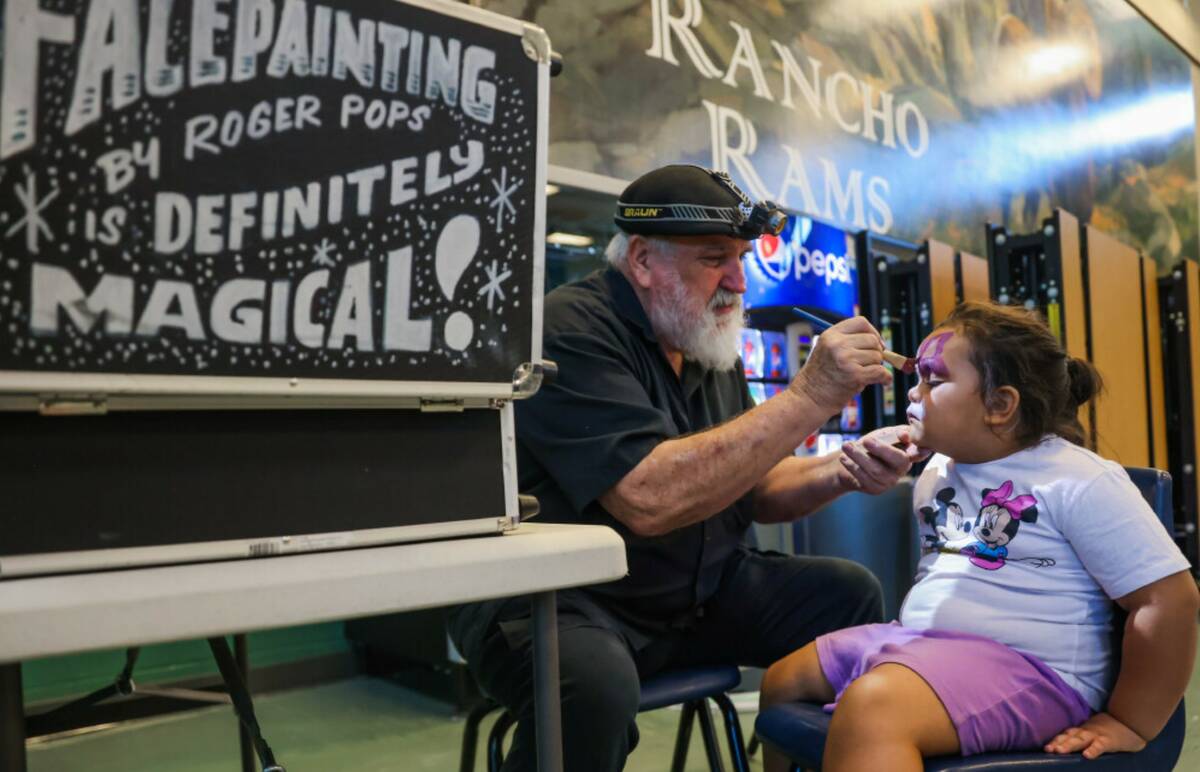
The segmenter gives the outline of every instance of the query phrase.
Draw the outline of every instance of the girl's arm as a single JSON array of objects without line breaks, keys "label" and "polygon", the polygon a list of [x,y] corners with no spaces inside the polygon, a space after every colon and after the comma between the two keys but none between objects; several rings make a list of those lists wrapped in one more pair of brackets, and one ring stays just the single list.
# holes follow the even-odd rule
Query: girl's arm
[{"label": "girl's arm", "polygon": [[1153,582],[1115,601],[1129,614],[1124,629],[1121,665],[1106,711],[1093,716],[1082,725],[1065,730],[1046,746],[1047,752],[1068,753],[1082,751],[1085,757],[1094,758],[1106,752],[1139,750],[1162,730],[1184,694],[1194,662],[1197,642],[1197,613],[1200,608],[1200,594],[1189,572],[1183,571]]}]

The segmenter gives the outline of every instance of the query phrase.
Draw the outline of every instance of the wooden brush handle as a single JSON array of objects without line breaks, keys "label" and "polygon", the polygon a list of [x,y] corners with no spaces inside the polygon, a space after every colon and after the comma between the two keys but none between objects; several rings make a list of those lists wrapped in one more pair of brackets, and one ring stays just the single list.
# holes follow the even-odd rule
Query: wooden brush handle
[{"label": "wooden brush handle", "polygon": [[896,369],[905,372],[912,372],[914,368],[910,358],[886,349],[883,353],[883,358]]}]

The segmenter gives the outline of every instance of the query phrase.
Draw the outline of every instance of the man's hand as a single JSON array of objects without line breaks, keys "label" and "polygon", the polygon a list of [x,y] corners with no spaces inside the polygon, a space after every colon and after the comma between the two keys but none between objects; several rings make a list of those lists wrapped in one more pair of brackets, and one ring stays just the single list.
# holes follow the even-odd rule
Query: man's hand
[{"label": "man's hand", "polygon": [[1104,753],[1141,751],[1146,745],[1146,741],[1131,729],[1108,713],[1101,712],[1093,715],[1080,726],[1068,728],[1051,740],[1044,749],[1047,753],[1068,754],[1082,751],[1082,755],[1088,759],[1095,759]]},{"label": "man's hand", "polygon": [[804,366],[793,380],[789,387],[832,415],[837,412],[868,385],[892,383],[892,375],[883,365],[882,352],[884,347],[878,332],[863,316],[845,320],[821,333]]},{"label": "man's hand", "polygon": [[909,426],[901,425],[878,429],[864,436],[861,440],[844,442],[839,455],[839,482],[844,488],[857,489],[872,494],[879,494],[891,488],[901,476],[908,472],[914,462],[928,455],[910,443]]}]

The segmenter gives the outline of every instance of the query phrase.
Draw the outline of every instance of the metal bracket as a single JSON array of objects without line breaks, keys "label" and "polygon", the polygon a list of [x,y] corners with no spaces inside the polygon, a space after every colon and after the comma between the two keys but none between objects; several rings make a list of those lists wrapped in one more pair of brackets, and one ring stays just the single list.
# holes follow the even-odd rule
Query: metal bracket
[{"label": "metal bracket", "polygon": [[521,41],[523,50],[527,57],[541,64],[546,64],[550,62],[552,53],[551,43],[547,34],[543,29],[535,25],[526,23],[524,27]]},{"label": "metal bracket", "polygon": [[541,387],[544,376],[543,365],[526,362],[519,365],[514,372],[512,380],[513,395],[514,399],[523,399],[533,396]]},{"label": "metal bracket", "polygon": [[434,399],[420,399],[420,412],[427,413],[464,412],[465,407],[465,402],[461,399],[446,399],[442,400]]},{"label": "metal bracket", "polygon": [[553,361],[544,359],[539,363],[521,363],[513,373],[513,399],[524,399],[533,396],[544,383],[552,381],[557,374],[557,365]]}]

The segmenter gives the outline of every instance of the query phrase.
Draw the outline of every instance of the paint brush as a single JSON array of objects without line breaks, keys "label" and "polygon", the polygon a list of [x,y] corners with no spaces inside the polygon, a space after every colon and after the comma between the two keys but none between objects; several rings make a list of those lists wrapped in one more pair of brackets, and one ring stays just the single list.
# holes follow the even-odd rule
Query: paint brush
[{"label": "paint brush", "polygon": [[[916,373],[916,360],[912,357],[907,357],[892,351],[885,349],[882,354],[883,358],[895,369],[905,373]],[[792,311],[806,320],[814,324],[819,331],[823,331],[831,327],[833,323],[819,317],[798,307],[793,307]]]}]

